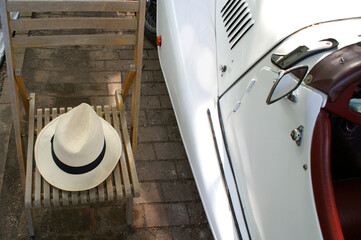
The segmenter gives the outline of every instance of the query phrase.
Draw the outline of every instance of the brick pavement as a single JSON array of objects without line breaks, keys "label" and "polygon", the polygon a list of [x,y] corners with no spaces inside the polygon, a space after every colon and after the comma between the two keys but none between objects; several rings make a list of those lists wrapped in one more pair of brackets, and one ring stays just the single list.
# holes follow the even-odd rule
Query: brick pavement
[{"label": "brick pavement", "polygon": [[[139,141],[136,164],[141,184],[141,197],[135,200],[134,209],[134,222],[131,228],[126,228],[116,208],[106,207],[104,211],[94,207],[77,210],[45,210],[36,212],[34,221],[37,238],[42,239],[213,239],[206,219],[196,186],[189,166],[160,67],[156,50],[146,39],[144,50],[144,64],[142,81]],[[23,71],[24,80],[28,90],[37,94],[39,107],[59,106],[75,106],[83,102],[95,105],[114,105],[114,90],[119,88],[134,50],[127,48],[98,48],[92,47],[72,48],[59,48],[27,49],[24,60]],[[0,196],[0,239],[28,239],[24,214],[23,197],[18,177],[14,138],[11,136],[5,169],[4,184]],[[10,130],[3,134],[10,123],[4,127],[0,124],[0,137],[8,142]],[[7,105],[0,102],[0,112],[9,110]],[[130,102],[125,104],[130,110]]]}]

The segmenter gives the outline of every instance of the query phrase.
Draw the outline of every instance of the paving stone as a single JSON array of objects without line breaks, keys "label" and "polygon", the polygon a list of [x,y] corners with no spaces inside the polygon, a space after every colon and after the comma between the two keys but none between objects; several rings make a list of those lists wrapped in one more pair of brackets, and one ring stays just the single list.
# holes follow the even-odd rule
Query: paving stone
[{"label": "paving stone", "polygon": [[88,84],[90,83],[84,84],[77,84],[65,83],[64,85],[66,93],[74,93],[75,96],[75,94],[78,96],[104,96],[108,95],[109,91],[108,84]]},{"label": "paving stone", "polygon": [[6,162],[5,170],[4,174],[3,183],[0,194],[0,239],[27,239],[28,234],[27,227],[25,219],[24,204],[23,192],[20,183],[20,177],[17,159],[16,157],[15,138],[11,137],[8,149],[8,156]]},{"label": "paving stone", "polygon": [[89,61],[89,70],[92,71],[104,71],[106,68],[106,62],[104,61]]},{"label": "paving stone", "polygon": [[154,71],[162,69],[160,67],[160,64],[158,60],[150,60],[145,59],[143,60],[144,70],[150,70]]},{"label": "paving stone", "polygon": [[[160,106],[159,96],[142,96],[141,94],[140,101],[140,109],[158,109],[162,108]],[[132,101],[126,101],[126,110],[129,111],[131,110]],[[127,98],[131,99],[131,92],[128,92],[128,94]]]},{"label": "paving stone", "polygon": [[193,174],[190,166],[188,160],[181,160],[183,161],[178,161],[176,162],[176,166],[179,178],[189,178],[187,179],[193,178]]},{"label": "paving stone", "polygon": [[144,47],[145,51],[147,49],[155,49],[155,44],[150,42],[145,36],[144,41]]},{"label": "paving stone", "polygon": [[29,87],[34,90],[35,93],[39,93],[50,96],[62,95],[62,96],[66,95],[70,95],[74,93],[74,89],[71,89],[68,84],[68,87],[65,91],[65,84],[63,83],[59,83],[55,84],[53,83],[49,83],[47,84],[43,84],[42,86],[38,86],[38,89],[34,84],[32,87],[32,84],[28,84]]},{"label": "paving stone", "polygon": [[157,162],[159,161],[144,162],[146,161],[137,161],[136,164],[139,177],[140,181],[153,180],[166,180],[175,179],[177,178],[177,174],[174,162],[163,161]]},{"label": "paving stone", "polygon": [[144,206],[145,210],[145,214],[148,227],[153,227],[172,226],[176,226],[189,224],[189,221],[187,212],[186,207],[184,203],[177,203],[175,204],[162,204],[146,205]]},{"label": "paving stone", "polygon": [[121,75],[119,71],[106,71],[104,72],[90,72],[89,75],[89,80],[96,83],[101,82],[111,83],[112,82],[121,82]]},{"label": "paving stone", "polygon": [[[147,121],[146,119],[146,115],[144,110],[140,109],[139,114],[139,127],[142,126],[146,126]],[[130,126],[131,122],[131,111],[127,111],[126,114],[126,118],[128,126]]]},{"label": "paving stone", "polygon": [[53,56],[56,56],[58,51],[58,49],[40,48],[29,48],[28,53],[29,54],[31,54],[34,58],[43,59],[49,59]]},{"label": "paving stone", "polygon": [[176,119],[174,113],[172,109],[146,109],[147,115],[147,124],[152,125],[176,125]]},{"label": "paving stone", "polygon": [[156,229],[148,228],[148,229],[137,231],[134,232],[126,237],[126,240],[167,240],[172,239],[172,236],[170,230],[164,229]]},{"label": "paving stone", "polygon": [[191,240],[210,240],[214,239],[211,232],[209,228],[209,227],[204,226],[206,227],[195,227],[197,228],[191,227],[181,227],[173,228],[172,231],[172,239],[175,240],[186,240],[184,239]]},{"label": "paving stone", "polygon": [[104,106],[106,105],[111,106],[115,106],[115,97],[113,96],[98,96],[94,97],[94,96],[89,98],[89,102],[88,103],[93,106]]},{"label": "paving stone", "polygon": [[124,71],[128,70],[129,66],[129,65],[133,64],[133,61],[129,60],[114,60],[112,61],[105,61],[105,68],[106,70],[110,70],[114,71],[116,70],[120,71]]},{"label": "paving stone", "polygon": [[145,109],[154,109],[162,107],[160,105],[159,97],[157,96],[142,96],[140,100],[140,108]]},{"label": "paving stone", "polygon": [[187,202],[187,206],[190,222],[191,224],[195,224],[197,225],[202,224],[206,224],[207,222],[207,218],[206,216],[201,202],[189,202],[188,204]]},{"label": "paving stone", "polygon": [[75,233],[79,232],[84,233],[92,233],[96,231],[98,227],[98,219],[96,219],[96,210],[93,208],[87,208],[77,209],[65,208],[63,209],[40,209],[33,212],[35,229],[36,234],[46,233],[50,232],[54,234],[71,233]]},{"label": "paving stone", "polygon": [[133,220],[132,227],[137,228],[142,228],[147,226],[146,223],[145,217],[144,206],[142,205],[134,205],[133,208]]},{"label": "paving stone", "polygon": [[131,49],[127,50],[124,50],[118,51],[119,59],[130,59],[132,60],[134,56],[134,51]]},{"label": "paving stone", "polygon": [[139,198],[135,198],[134,201],[135,204],[154,203],[158,203],[163,201],[162,196],[162,191],[160,183],[152,182],[142,182],[144,183],[140,183],[140,186],[141,194]]},{"label": "paving stone", "polygon": [[155,71],[153,72],[154,76],[154,80],[158,82],[165,82],[164,77],[162,71]]},{"label": "paving stone", "polygon": [[139,130],[139,142],[161,141],[166,141],[168,138],[167,134],[167,130],[165,127],[161,126],[151,126],[149,127],[140,127]]},{"label": "paving stone", "polygon": [[161,186],[163,193],[165,202],[190,201],[199,199],[199,196],[198,191],[194,182],[195,181],[188,181],[186,182],[170,182],[162,183]]},{"label": "paving stone", "polygon": [[151,71],[147,71],[143,70],[142,73],[142,83],[149,82],[154,82],[153,77],[153,72]]},{"label": "paving stone", "polygon": [[154,150],[153,149],[153,145],[149,143],[148,144],[138,143],[137,149],[137,153],[136,156],[137,160],[154,160],[155,158]]},{"label": "paving stone", "polygon": [[107,84],[108,88],[108,94],[106,95],[115,95],[115,91],[118,90],[122,89],[120,88],[122,87],[120,82],[118,83],[109,83]]},{"label": "paving stone", "polygon": [[1,192],[4,175],[6,160],[7,155],[8,151],[8,147],[10,139],[10,136],[12,128],[11,129],[12,123],[11,112],[11,108],[10,104],[0,104],[0,138],[1,140],[0,149],[0,194]]},{"label": "paving stone", "polygon": [[[60,64],[55,61],[52,59],[47,59],[43,61],[42,60],[43,68],[44,70],[55,71],[66,71],[67,68],[66,67],[64,64]],[[39,64],[41,64],[40,62]]]},{"label": "paving stone", "polygon": [[84,82],[84,78],[76,77],[75,79],[74,74],[75,73],[70,72],[66,72],[47,70],[36,70],[34,73],[34,82],[43,83],[59,83],[60,81],[64,83],[66,82],[70,83],[79,82]]},{"label": "paving stone", "polygon": [[43,97],[39,97],[39,101],[38,107],[42,106],[45,107],[70,107],[68,106],[74,107],[79,105],[82,103],[90,103],[90,99],[88,97],[82,96],[84,97],[56,97],[55,99],[55,103],[53,104],[46,104],[46,101],[40,100],[44,98]]},{"label": "paving stone", "polygon": [[158,51],[155,49],[150,49],[152,50],[147,50],[148,58],[151,59],[158,60]]},{"label": "paving stone", "polygon": [[182,141],[182,140],[179,130],[177,126],[167,126],[168,137],[170,141]]},{"label": "paving stone", "polygon": [[172,108],[172,104],[170,99],[168,95],[161,95],[163,96],[159,96],[161,104],[161,107],[164,108]]},{"label": "paving stone", "polygon": [[178,159],[182,159],[186,158],[186,154],[184,148],[184,147],[181,142],[167,142],[165,143],[155,143],[154,145],[156,153],[157,159],[162,160]]},{"label": "paving stone", "polygon": [[99,229],[110,229],[115,226],[120,226],[125,224],[125,209],[123,206],[111,207],[107,207],[103,206],[99,208],[95,208],[94,222],[95,220],[97,225],[96,227]]},{"label": "paving stone", "polygon": [[11,103],[10,98],[9,82],[7,77],[6,76],[2,86],[2,90],[0,98],[0,104],[9,104]]},{"label": "paving stone", "polygon": [[88,53],[89,59],[94,60],[113,60],[118,59],[118,52],[114,51],[104,50],[100,51],[89,51]]},{"label": "paving stone", "polygon": [[166,95],[168,94],[167,89],[165,83],[157,83],[146,82],[142,83],[142,90],[141,88],[142,95]]}]

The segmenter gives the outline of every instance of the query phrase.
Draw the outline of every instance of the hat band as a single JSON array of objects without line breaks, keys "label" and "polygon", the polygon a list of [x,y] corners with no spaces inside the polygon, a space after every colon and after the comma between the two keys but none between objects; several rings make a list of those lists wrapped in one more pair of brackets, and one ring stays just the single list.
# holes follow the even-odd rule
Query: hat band
[{"label": "hat band", "polygon": [[104,157],[106,149],[106,143],[104,138],[104,145],[102,150],[98,157],[95,160],[88,164],[83,166],[75,167],[65,164],[56,156],[53,146],[54,134],[51,139],[51,151],[53,159],[57,166],[62,170],[70,174],[83,174],[91,171],[97,167],[100,164]]}]

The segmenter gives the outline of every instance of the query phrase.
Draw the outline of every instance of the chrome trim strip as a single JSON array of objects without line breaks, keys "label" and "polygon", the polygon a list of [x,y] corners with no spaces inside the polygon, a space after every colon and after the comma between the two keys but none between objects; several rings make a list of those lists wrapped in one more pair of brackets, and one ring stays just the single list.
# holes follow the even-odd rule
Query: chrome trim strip
[{"label": "chrome trim strip", "polygon": [[[218,161],[222,176],[222,181],[226,190],[227,194],[227,198],[229,202],[230,208],[237,232],[239,239],[243,239],[242,236],[239,226],[239,223],[237,219],[233,204],[231,198],[229,189],[227,181],[225,175],[224,168],[222,163],[216,136],[215,134],[214,127],[212,119],[210,110],[208,108],[207,110],[207,114],[212,133],[214,145],[216,150],[217,156]],[[246,221],[242,203],[238,189],[237,183],[234,176],[233,166],[230,163],[232,173],[232,177],[234,180],[236,187],[237,191],[237,195],[241,206],[242,212],[242,216],[243,216],[249,238],[250,238],[250,234],[248,226]],[[222,132],[223,130],[223,126],[221,126]],[[228,157],[228,150],[226,150],[227,154]],[[222,135],[223,137],[223,132]]]}]

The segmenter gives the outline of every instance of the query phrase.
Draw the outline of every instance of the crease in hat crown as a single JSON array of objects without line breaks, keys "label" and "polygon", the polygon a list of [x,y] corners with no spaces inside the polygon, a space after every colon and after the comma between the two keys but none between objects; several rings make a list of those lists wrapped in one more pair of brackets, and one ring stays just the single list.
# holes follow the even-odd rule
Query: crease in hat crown
[{"label": "crease in hat crown", "polygon": [[53,142],[54,152],[60,161],[67,165],[75,167],[83,166],[88,164],[98,157],[104,146],[104,134],[101,122],[98,116],[92,107],[85,103],[82,103],[60,118],[55,129]]}]

